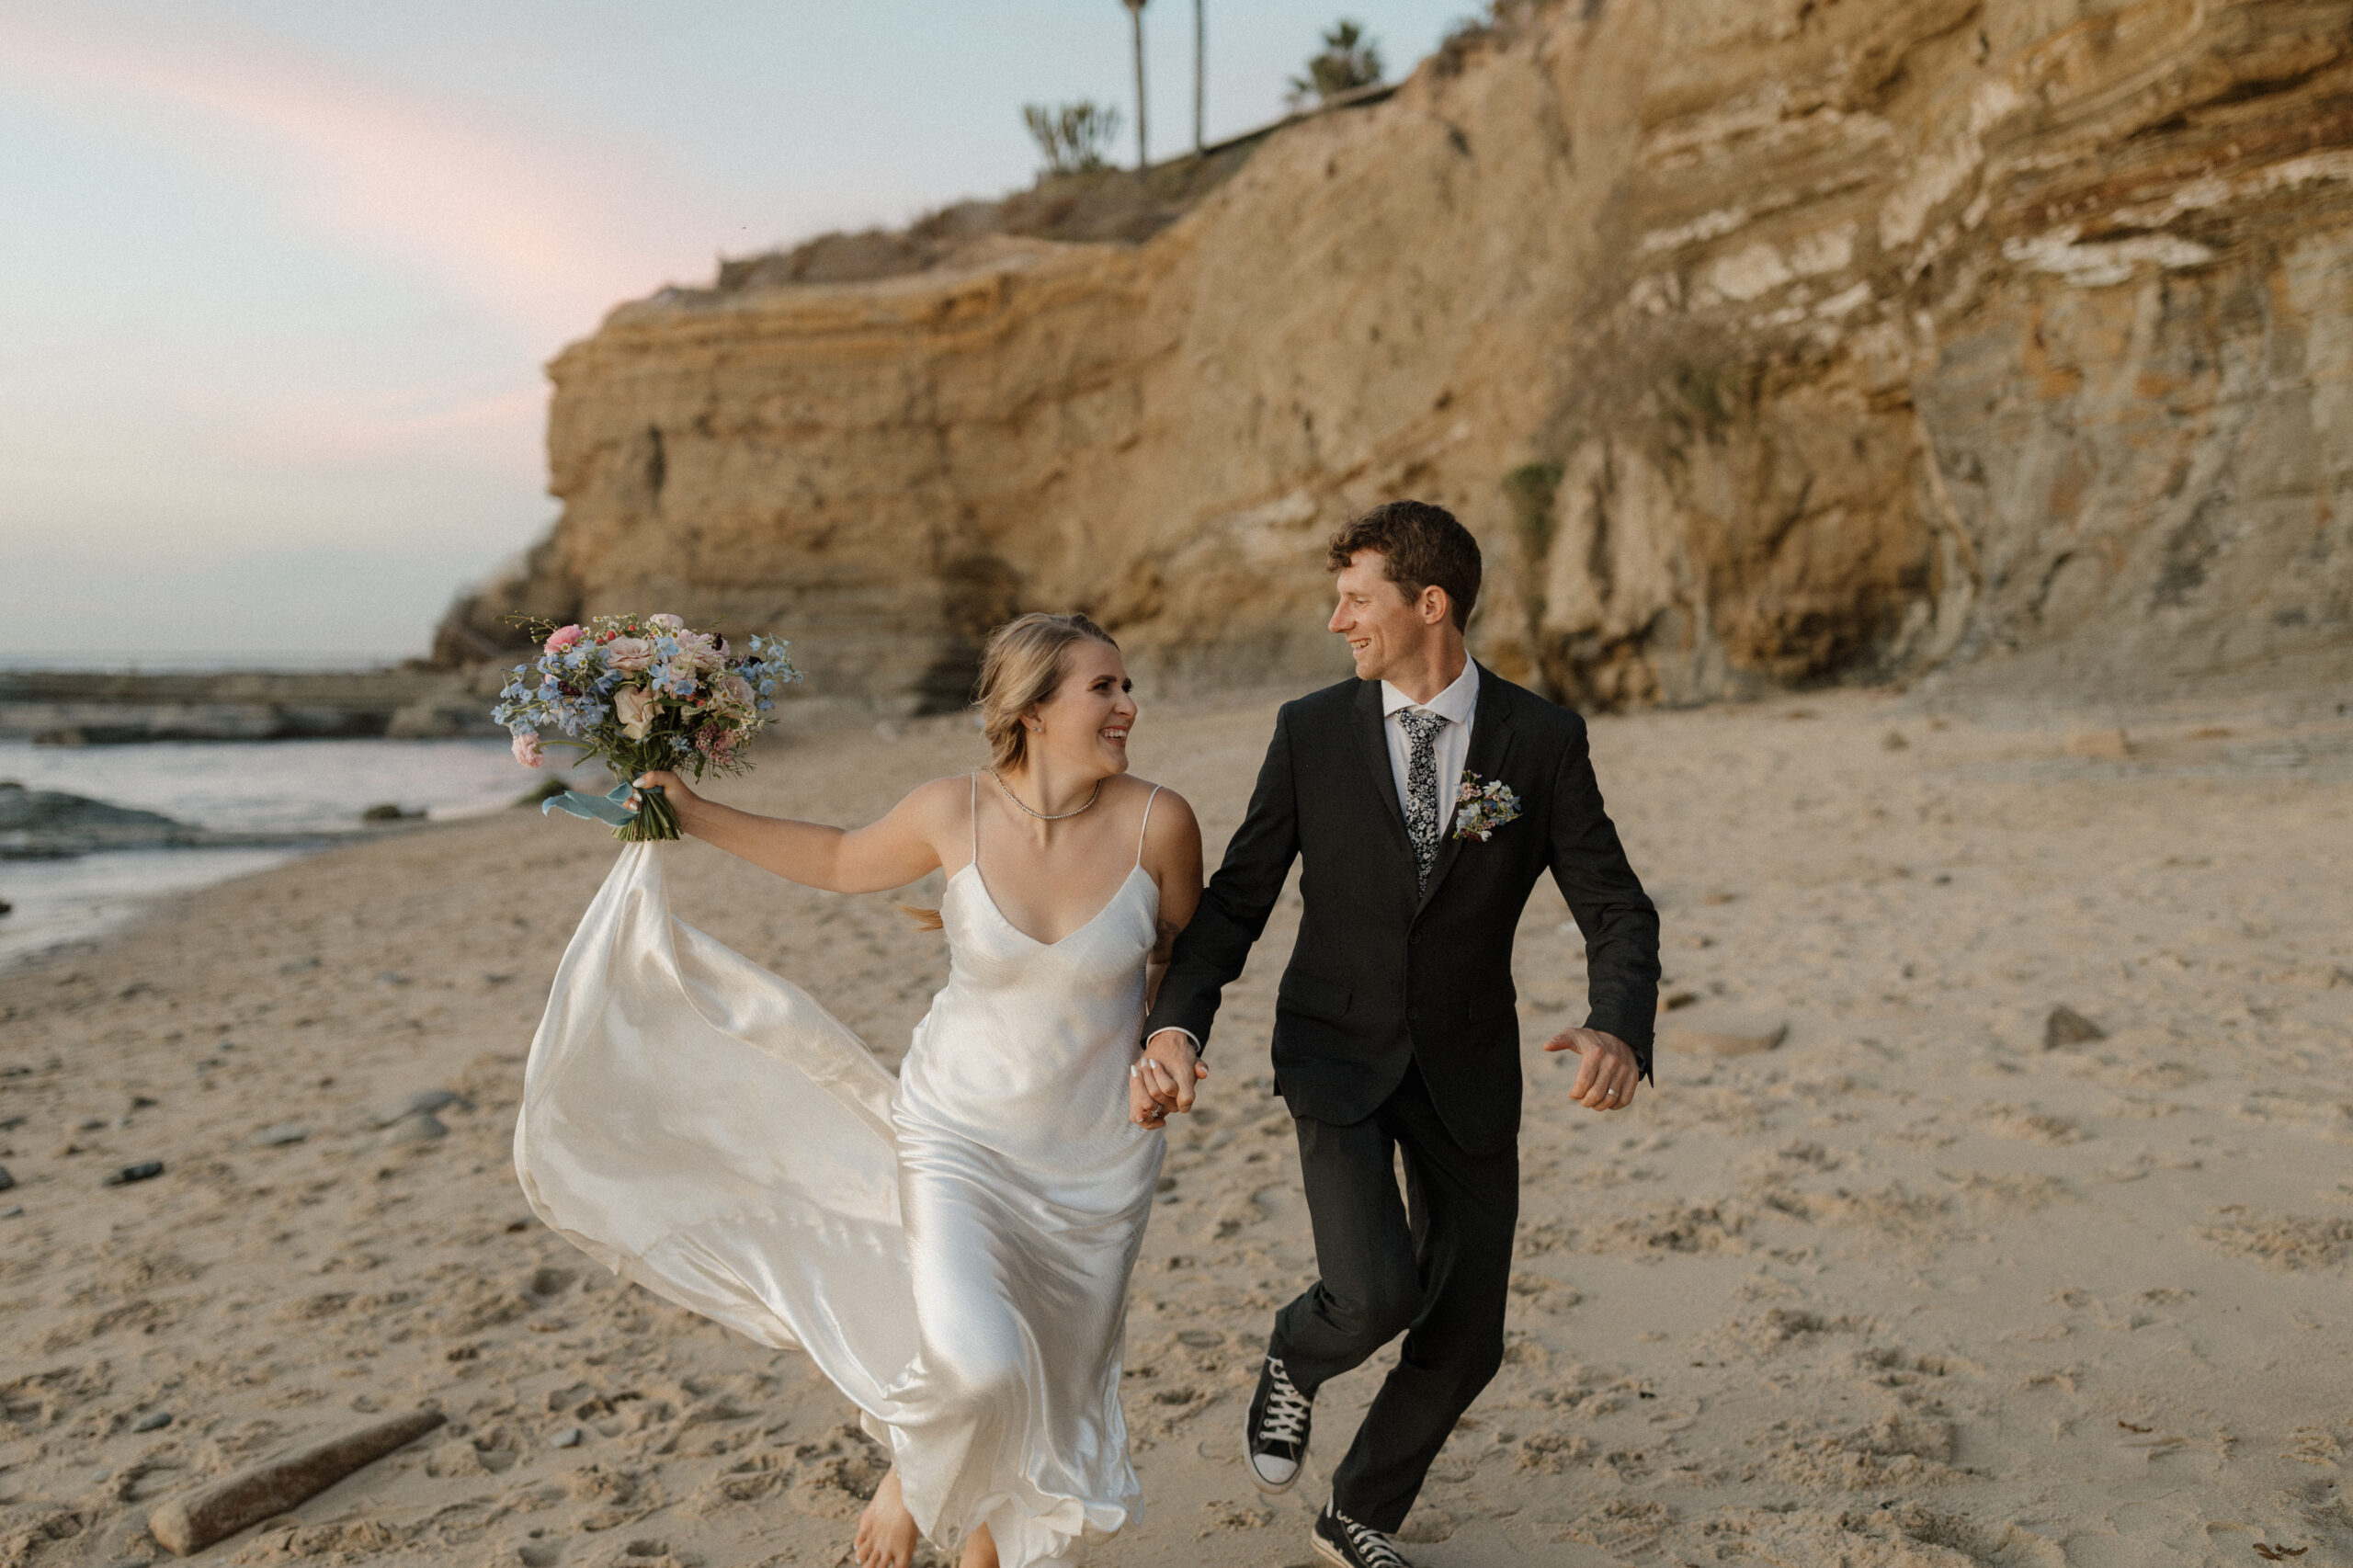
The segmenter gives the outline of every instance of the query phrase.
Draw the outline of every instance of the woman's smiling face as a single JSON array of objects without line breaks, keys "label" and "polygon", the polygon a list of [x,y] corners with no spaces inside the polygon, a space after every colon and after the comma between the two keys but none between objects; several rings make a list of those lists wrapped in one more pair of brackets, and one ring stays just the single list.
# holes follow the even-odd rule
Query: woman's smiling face
[{"label": "woman's smiling face", "polygon": [[1116,648],[1089,637],[1075,642],[1066,651],[1062,680],[1051,697],[1032,710],[1029,742],[1067,767],[1103,774],[1121,773],[1128,769],[1127,743],[1138,711],[1121,654]]}]

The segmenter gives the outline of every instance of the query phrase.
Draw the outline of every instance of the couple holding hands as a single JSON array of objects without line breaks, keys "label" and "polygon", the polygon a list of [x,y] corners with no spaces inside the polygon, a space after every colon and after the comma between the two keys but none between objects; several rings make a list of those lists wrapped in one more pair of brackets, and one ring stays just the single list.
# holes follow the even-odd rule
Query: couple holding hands
[{"label": "couple holding hands", "polygon": [[977,693],[991,765],[919,787],[880,821],[854,831],[737,812],[658,773],[683,831],[797,882],[844,892],[880,892],[949,871],[939,910],[952,967],[895,1077],[807,994],[668,915],[654,845],[631,847],[568,951],[528,1068],[517,1167],[541,1218],[628,1278],[767,1344],[802,1348],[855,1404],[894,1463],[857,1528],[860,1568],[906,1568],[923,1535],[977,1568],[1068,1565],[1141,1513],[1118,1389],[1128,1290],[1165,1152],[1161,1128],[1194,1105],[1222,987],[1240,973],[1297,861],[1303,903],[1271,1040],[1276,1086],[1294,1119],[1320,1278],[1275,1315],[1235,1449],[1256,1486],[1279,1494],[1301,1477],[1318,1389],[1404,1334],[1402,1351],[1336,1469],[1312,1531],[1315,1550],[1340,1568],[1406,1568],[1393,1537],[1454,1424],[1500,1366],[1517,1203],[1521,1063],[1511,959],[1515,929],[1537,879],[1550,872],[1586,937],[1589,1017],[1545,1044],[1581,1056],[1573,1097],[1597,1113],[1625,1109],[1650,1069],[1659,924],[1603,807],[1580,719],[1471,661],[1462,637],[1482,581],[1477,543],[1442,507],[1396,501],[1343,528],[1327,546],[1337,601],[1328,629],[1349,643],[1356,676],[1282,707],[1245,818],[1205,888],[1199,829],[1185,800],[1127,771],[1136,707],[1117,644],[1085,616],[1024,615],[991,636]]}]

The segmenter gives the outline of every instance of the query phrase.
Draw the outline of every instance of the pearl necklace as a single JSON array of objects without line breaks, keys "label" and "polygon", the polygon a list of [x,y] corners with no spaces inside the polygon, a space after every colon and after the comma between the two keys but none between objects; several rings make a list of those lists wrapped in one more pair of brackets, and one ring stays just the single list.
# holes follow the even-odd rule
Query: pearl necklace
[{"label": "pearl necklace", "polygon": [[1071,812],[1051,815],[1038,812],[1028,806],[1005,783],[994,767],[984,769],[1011,802],[1036,820],[1050,822],[1069,819],[1084,812],[1092,807],[1099,797],[1102,781],[1099,778],[1086,802]]}]

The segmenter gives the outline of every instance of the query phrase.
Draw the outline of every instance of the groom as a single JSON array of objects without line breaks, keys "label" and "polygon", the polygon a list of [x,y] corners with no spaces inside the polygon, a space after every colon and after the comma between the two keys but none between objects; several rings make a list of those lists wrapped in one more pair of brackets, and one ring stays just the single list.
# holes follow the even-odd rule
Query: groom
[{"label": "groom", "polygon": [[[1329,628],[1347,640],[1358,676],[1283,707],[1247,812],[1174,955],[1144,1030],[1152,1056],[1180,1068],[1209,1037],[1222,986],[1240,973],[1297,858],[1303,860],[1300,934],[1279,989],[1272,1051],[1277,1086],[1294,1118],[1321,1279],[1277,1314],[1246,1427],[1246,1464],[1262,1491],[1285,1492],[1301,1472],[1316,1391],[1404,1332],[1404,1349],[1333,1477],[1333,1494],[1313,1528],[1318,1552],[1344,1568],[1404,1568],[1392,1540],[1452,1426],[1500,1366],[1517,1201],[1521,1069],[1511,964],[1514,933],[1536,880],[1549,870],[1586,937],[1589,1018],[1546,1044],[1581,1056],[1572,1096],[1593,1111],[1624,1109],[1649,1069],[1658,974],[1658,921],[1604,811],[1581,719],[1471,662],[1462,639],[1483,574],[1476,541],[1446,509],[1401,500],[1347,525],[1328,546],[1339,601]],[[1168,1109],[1190,1108],[1194,1073],[1171,1072]],[[1402,1152],[1404,1193],[1392,1171]]]}]

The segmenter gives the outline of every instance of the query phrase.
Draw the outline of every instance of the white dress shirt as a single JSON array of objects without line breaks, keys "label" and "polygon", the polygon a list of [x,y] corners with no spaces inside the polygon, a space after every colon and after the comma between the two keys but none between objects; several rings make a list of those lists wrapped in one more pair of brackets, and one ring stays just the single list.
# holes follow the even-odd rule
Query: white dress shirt
[{"label": "white dress shirt", "polygon": [[1398,800],[1409,823],[1413,814],[1408,790],[1411,742],[1399,715],[1406,709],[1419,707],[1449,721],[1435,738],[1434,752],[1438,827],[1441,839],[1451,830],[1454,805],[1466,763],[1478,692],[1478,665],[1466,657],[1464,669],[1455,681],[1427,702],[1417,704],[1390,682],[1381,682],[1383,723]]}]

